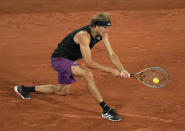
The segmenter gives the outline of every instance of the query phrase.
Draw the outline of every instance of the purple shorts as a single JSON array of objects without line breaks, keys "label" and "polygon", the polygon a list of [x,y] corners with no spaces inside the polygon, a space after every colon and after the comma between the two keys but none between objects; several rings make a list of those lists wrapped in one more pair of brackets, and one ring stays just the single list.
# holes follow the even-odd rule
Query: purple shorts
[{"label": "purple shorts", "polygon": [[74,62],[68,59],[64,58],[51,58],[51,64],[54,69],[58,72],[58,83],[61,84],[71,84],[76,81],[73,77],[72,74],[71,66],[76,66],[78,65]]}]

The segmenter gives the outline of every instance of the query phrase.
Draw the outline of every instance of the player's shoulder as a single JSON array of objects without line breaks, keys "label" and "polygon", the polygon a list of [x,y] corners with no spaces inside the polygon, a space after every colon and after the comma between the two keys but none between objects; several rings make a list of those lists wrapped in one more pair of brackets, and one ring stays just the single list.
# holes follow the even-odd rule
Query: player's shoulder
[{"label": "player's shoulder", "polygon": [[88,32],[84,30],[80,30],[82,31],[77,32],[74,38],[74,41],[79,44],[82,43],[89,43],[90,41],[90,36]]},{"label": "player's shoulder", "polygon": [[78,39],[81,39],[86,38],[84,39],[88,38],[89,39],[90,38],[90,34],[85,30],[80,30],[82,31],[77,32],[76,37],[78,37]]},{"label": "player's shoulder", "polygon": [[82,30],[78,32],[77,31],[77,35],[82,36],[88,36],[91,35],[87,32],[89,31],[83,30]]}]

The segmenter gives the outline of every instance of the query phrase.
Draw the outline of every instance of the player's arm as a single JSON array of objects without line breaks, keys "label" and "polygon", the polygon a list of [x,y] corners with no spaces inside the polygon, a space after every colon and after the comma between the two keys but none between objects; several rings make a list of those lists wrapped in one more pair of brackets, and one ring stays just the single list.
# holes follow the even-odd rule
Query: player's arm
[{"label": "player's arm", "polygon": [[89,47],[90,41],[90,34],[89,36],[88,32],[84,31],[80,31],[77,35],[77,43],[80,44],[80,48],[83,59],[88,67],[98,70],[100,70],[111,73],[116,69],[112,69],[112,68],[101,65],[93,60],[92,57],[91,51]]},{"label": "player's arm", "polygon": [[128,73],[124,68],[119,59],[115,52],[113,50],[111,46],[110,42],[108,38],[108,32],[103,38],[103,42],[105,47],[110,61],[116,66],[119,71],[126,74],[126,78],[128,74]]},{"label": "player's arm", "polygon": [[113,50],[109,41],[108,36],[108,32],[103,38],[103,42],[105,47],[110,61],[116,66],[119,71],[121,71],[123,68],[124,70],[124,68],[119,59],[115,52]]}]

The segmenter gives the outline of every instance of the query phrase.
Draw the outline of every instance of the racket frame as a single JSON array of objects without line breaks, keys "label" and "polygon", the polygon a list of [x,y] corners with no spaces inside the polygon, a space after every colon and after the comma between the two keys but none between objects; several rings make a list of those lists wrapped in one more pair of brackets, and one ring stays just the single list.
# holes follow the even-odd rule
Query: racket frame
[{"label": "racket frame", "polygon": [[[135,73],[131,73],[130,76],[131,77],[136,79],[143,83],[144,85],[154,88],[159,88],[163,87],[168,83],[169,77],[168,72],[164,69],[160,67],[150,67],[146,68],[139,72]],[[166,73],[166,77],[167,77],[166,81],[161,85],[157,87],[155,86],[153,86],[144,82],[141,78],[142,77],[139,77],[135,76],[137,75],[141,76],[143,72],[149,69],[155,69],[156,68],[160,69]]]}]

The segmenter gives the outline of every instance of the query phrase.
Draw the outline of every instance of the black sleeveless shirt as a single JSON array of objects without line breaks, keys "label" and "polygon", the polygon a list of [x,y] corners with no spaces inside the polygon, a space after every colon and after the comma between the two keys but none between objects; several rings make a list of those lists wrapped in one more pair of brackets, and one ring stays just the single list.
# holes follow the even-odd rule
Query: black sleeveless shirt
[{"label": "black sleeveless shirt", "polygon": [[90,27],[91,26],[87,25],[83,27],[74,31],[66,36],[62,41],[62,42],[59,43],[57,48],[54,51],[52,55],[52,58],[56,58],[58,57],[70,59],[70,60],[75,61],[82,58],[82,54],[81,53],[79,44],[76,44],[73,39],[74,39],[75,34],[78,32],[84,30],[82,31],[87,31],[90,35],[91,36],[91,40],[89,45],[90,49],[99,41],[102,40],[102,36],[96,36],[96,38],[93,38],[92,34],[91,33]]}]

